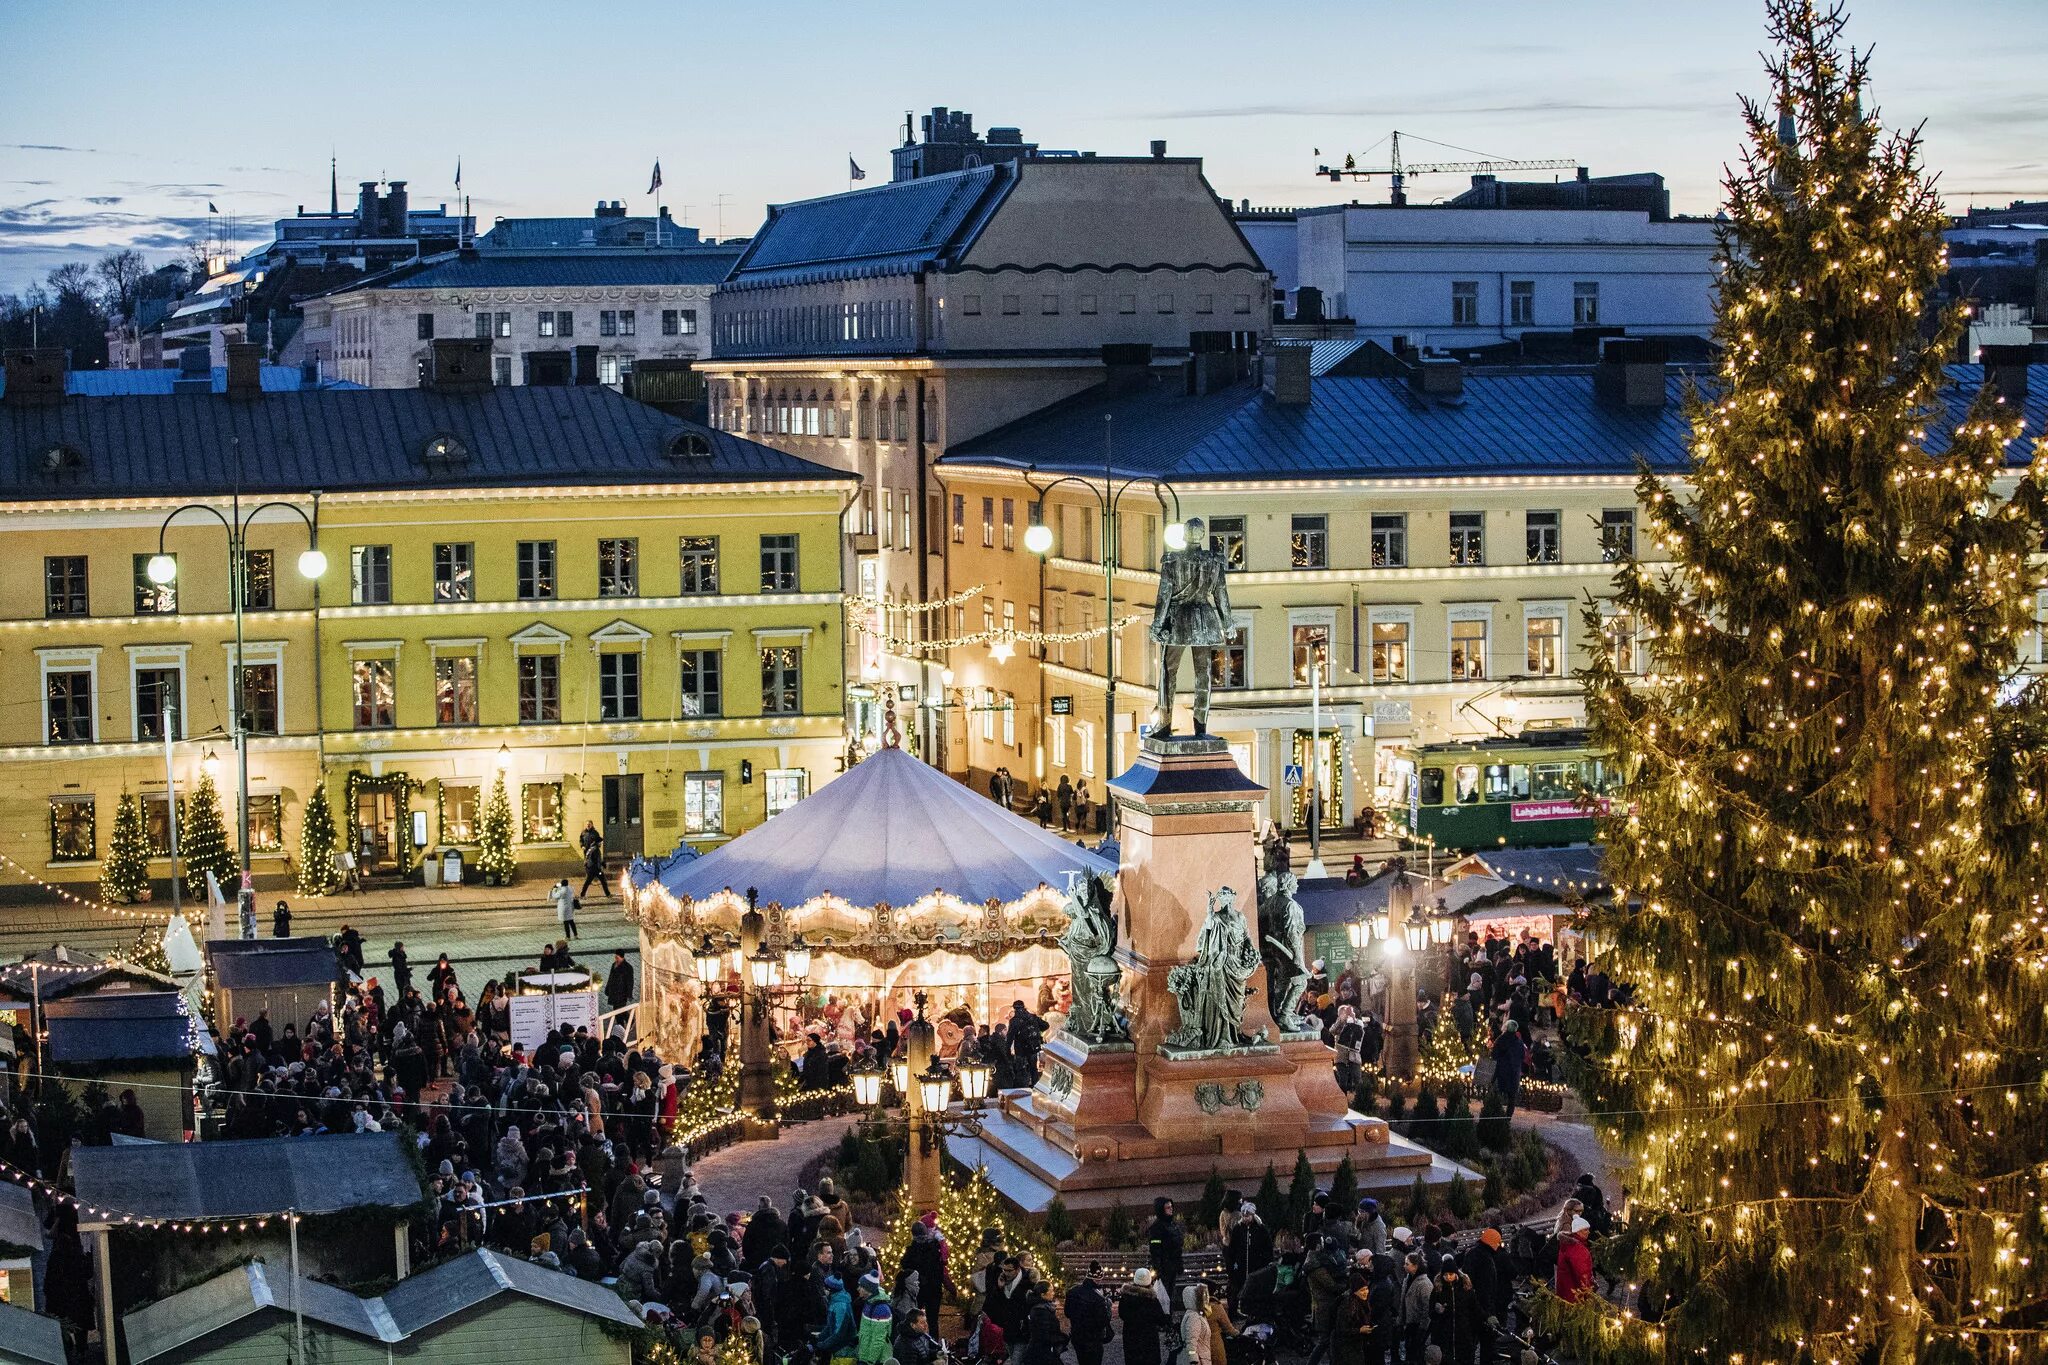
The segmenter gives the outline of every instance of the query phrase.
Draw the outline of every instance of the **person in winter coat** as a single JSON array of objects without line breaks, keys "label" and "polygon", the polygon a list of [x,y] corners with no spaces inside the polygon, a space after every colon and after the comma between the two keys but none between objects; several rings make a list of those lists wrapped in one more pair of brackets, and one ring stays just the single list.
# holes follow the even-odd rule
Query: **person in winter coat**
[{"label": "person in winter coat", "polygon": [[945,1291],[950,1285],[950,1277],[946,1267],[944,1243],[932,1227],[921,1220],[912,1225],[911,1243],[905,1250],[899,1274],[914,1273],[917,1280],[917,1301],[929,1323],[937,1323]]},{"label": "person in winter coat", "polygon": [[1372,1359],[1369,1349],[1373,1328],[1370,1306],[1370,1282],[1363,1273],[1355,1273],[1351,1278],[1349,1291],[1343,1296],[1334,1317],[1330,1357],[1333,1365],[1382,1365]]},{"label": "person in winter coat", "polygon": [[1182,1355],[1171,1365],[1226,1365],[1213,1352],[1210,1327],[1207,1316],[1209,1297],[1206,1286],[1192,1283],[1181,1291],[1182,1310],[1178,1324],[1182,1347]]},{"label": "person in winter coat", "polygon": [[1049,1291],[1044,1282],[1033,1279],[1030,1284],[1024,1329],[1025,1339],[1022,1350],[1018,1357],[1019,1365],[1059,1365],[1068,1337],[1061,1329],[1057,1313],[1049,1297]]},{"label": "person in winter coat", "polygon": [[661,1277],[659,1257],[660,1249],[658,1242],[647,1240],[636,1245],[619,1267],[619,1288],[627,1298],[645,1303],[658,1301]]},{"label": "person in winter coat", "polygon": [[863,1365],[880,1365],[891,1358],[895,1335],[894,1315],[888,1301],[877,1295],[863,1307],[858,1327],[855,1357]]},{"label": "person in winter coat", "polygon": [[1583,1214],[1595,1235],[1608,1235],[1612,1226],[1612,1215],[1608,1209],[1604,1193],[1590,1173],[1582,1173],[1571,1195],[1581,1202]]},{"label": "person in winter coat", "polygon": [[553,904],[563,931],[569,937],[578,937],[575,921],[577,902],[576,895],[571,889],[567,878],[562,878],[551,888],[548,898]]},{"label": "person in winter coat", "polygon": [[1162,1195],[1154,1200],[1155,1216],[1146,1231],[1148,1263],[1171,1294],[1182,1274],[1185,1238],[1183,1230],[1175,1216],[1173,1200]]},{"label": "person in winter coat", "polygon": [[1161,1354],[1162,1334],[1169,1325],[1169,1315],[1163,1290],[1151,1268],[1139,1268],[1134,1273],[1128,1285],[1118,1293],[1115,1305],[1116,1316],[1122,1326],[1123,1354],[1125,1365],[1163,1365]]},{"label": "person in winter coat", "polygon": [[1518,1102],[1520,1086],[1526,1063],[1527,1051],[1519,1025],[1512,1018],[1503,1025],[1502,1032],[1493,1044],[1491,1055],[1495,1063],[1493,1086],[1512,1114]]},{"label": "person in winter coat", "polygon": [[770,1250],[785,1239],[786,1231],[783,1219],[768,1195],[761,1195],[757,1206],[741,1235],[740,1254],[742,1263],[750,1268],[760,1265],[767,1257]]},{"label": "person in winter coat", "polygon": [[1101,1365],[1105,1347],[1114,1337],[1109,1301],[1091,1276],[1083,1274],[1069,1290],[1064,1299],[1064,1311],[1077,1365]]},{"label": "person in winter coat", "polygon": [[1593,1295],[1593,1267],[1589,1244],[1591,1226],[1584,1217],[1574,1217],[1566,1234],[1560,1238],[1553,1280],[1553,1293],[1567,1302],[1578,1302]]},{"label": "person in winter coat", "polygon": [[1513,1275],[1506,1264],[1501,1233],[1495,1228],[1485,1228],[1461,1258],[1461,1270],[1470,1283],[1472,1295],[1481,1311],[1482,1318],[1489,1320],[1495,1329],[1504,1324],[1512,1294]]},{"label": "person in winter coat", "polygon": [[1228,1360],[1227,1348],[1229,1340],[1239,1335],[1239,1329],[1232,1319],[1226,1305],[1220,1300],[1210,1296],[1205,1300],[1204,1315],[1210,1330],[1210,1343],[1212,1359],[1221,1365]]},{"label": "person in winter coat", "polygon": [[1427,1344],[1432,1320],[1431,1305],[1435,1285],[1426,1271],[1422,1254],[1415,1252],[1407,1254],[1404,1265],[1405,1280],[1402,1286],[1401,1319],[1405,1358],[1410,1361],[1421,1362]]},{"label": "person in winter coat", "polygon": [[929,1319],[921,1308],[914,1308],[907,1316],[899,1321],[894,1346],[894,1357],[899,1365],[934,1365],[942,1353],[942,1345],[930,1330]]},{"label": "person in winter coat", "polygon": [[1308,1358],[1308,1365],[1317,1365],[1335,1346],[1334,1336],[1345,1296],[1348,1291],[1346,1249],[1341,1241],[1324,1238],[1318,1240],[1307,1254],[1304,1273],[1309,1293],[1311,1330],[1315,1343]]},{"label": "person in winter coat", "polygon": [[1247,1201],[1240,1206],[1238,1219],[1232,1228],[1227,1242],[1226,1259],[1229,1304],[1236,1309],[1242,1296],[1244,1282],[1250,1276],[1271,1263],[1274,1256],[1274,1237],[1260,1219],[1254,1203]]},{"label": "person in winter coat", "polygon": [[822,1280],[826,1301],[824,1320],[813,1339],[812,1346],[815,1357],[825,1361],[851,1361],[854,1357],[858,1341],[858,1329],[854,1317],[851,1298],[838,1274],[827,1273]]},{"label": "person in winter coat", "polygon": [[1368,1359],[1372,1365],[1390,1362],[1401,1335],[1400,1323],[1402,1297],[1393,1259],[1385,1254],[1377,1254],[1370,1257],[1370,1285],[1368,1301],[1372,1330],[1367,1349]]}]

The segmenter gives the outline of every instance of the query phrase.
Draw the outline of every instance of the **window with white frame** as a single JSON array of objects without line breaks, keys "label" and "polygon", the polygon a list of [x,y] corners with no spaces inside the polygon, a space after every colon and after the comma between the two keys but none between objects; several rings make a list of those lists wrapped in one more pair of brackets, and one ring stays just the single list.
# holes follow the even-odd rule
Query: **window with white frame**
[{"label": "window with white frame", "polygon": [[1509,284],[1510,325],[1520,327],[1534,326],[1535,321],[1535,282],[1531,280],[1515,280]]},{"label": "window with white frame", "polygon": [[135,734],[138,741],[160,741],[168,737],[174,740],[182,737],[182,667],[172,664],[138,667],[134,670]]},{"label": "window with white frame", "polygon": [[1617,562],[1633,558],[1635,551],[1636,512],[1633,507],[1602,509],[1600,531],[1601,554],[1603,562]]},{"label": "window with white frame", "polygon": [[1561,562],[1561,511],[1553,509],[1526,511],[1525,518],[1526,561],[1531,564],[1555,564]]},{"label": "window with white frame", "polygon": [[1459,566],[1479,566],[1485,564],[1485,514],[1478,511],[1452,511],[1449,516],[1449,552],[1451,565]]},{"label": "window with white frame", "polygon": [[1599,324],[1600,318],[1600,284],[1596,281],[1580,281],[1574,283],[1573,314],[1573,324],[1582,326]]},{"label": "window with white frame", "polygon": [[1226,632],[1222,643],[1211,655],[1211,685],[1217,689],[1244,689],[1251,685],[1250,655],[1251,619],[1247,614],[1234,614],[1230,628]]},{"label": "window with white frame", "polygon": [[1373,513],[1370,519],[1370,553],[1372,567],[1405,567],[1408,561],[1407,548],[1407,517],[1405,513]]},{"label": "window with white frame", "polygon": [[1055,717],[1049,720],[1051,759],[1051,765],[1056,768],[1064,768],[1067,763],[1067,724],[1063,719]]},{"label": "window with white frame", "polygon": [[1631,674],[1638,672],[1640,667],[1639,635],[1636,619],[1630,612],[1610,611],[1602,616],[1602,645],[1612,666],[1620,673]]},{"label": "window with white frame", "polygon": [[1452,281],[1451,286],[1451,321],[1454,326],[1476,326],[1478,322],[1478,283],[1474,281]]},{"label": "window with white frame", "polygon": [[1321,686],[1328,688],[1332,681],[1330,655],[1334,644],[1335,626],[1335,609],[1318,609],[1307,611],[1290,611],[1289,616],[1291,663],[1290,681],[1296,686],[1309,686],[1313,674],[1319,677]]},{"label": "window with white frame", "polygon": [[1076,722],[1074,726],[1075,741],[1079,751],[1079,767],[1082,777],[1091,777],[1095,775],[1096,765],[1096,751],[1093,736],[1093,725],[1085,722]]},{"label": "window with white frame", "polygon": [[472,654],[437,656],[434,661],[435,675],[437,724],[443,726],[475,725],[478,721],[477,657]]},{"label": "window with white frame", "polygon": [[636,651],[605,652],[598,656],[599,700],[600,720],[638,720],[641,714],[641,655]]},{"label": "window with white frame", "polygon": [[978,712],[980,738],[986,742],[993,742],[997,706],[996,695],[993,689],[984,688],[976,694],[974,703]]},{"label": "window with white frame", "polygon": [[1002,742],[1005,747],[1014,747],[1016,743],[1016,733],[1015,724],[1016,706],[1013,694],[1007,691],[1000,694],[1000,713]]},{"label": "window with white frame", "polygon": [[723,829],[723,774],[716,772],[695,772],[684,775],[684,832],[686,836],[704,836],[721,834]]},{"label": "window with white frame", "polygon": [[714,717],[722,715],[722,650],[716,646],[704,648],[682,648],[679,653],[681,712],[686,717]]},{"label": "window with white frame", "polygon": [[1328,567],[1328,516],[1323,514],[1296,514],[1291,517],[1291,567],[1298,569],[1319,569]]},{"label": "window with white frame", "polygon": [[1491,608],[1453,609],[1448,623],[1449,677],[1451,681],[1482,681],[1488,677],[1488,649],[1491,615]]},{"label": "window with white frame", "polygon": [[1370,681],[1377,683],[1405,683],[1412,680],[1410,656],[1414,627],[1413,610],[1393,611],[1373,608],[1368,615]]},{"label": "window with white frame", "polygon": [[769,769],[765,775],[765,809],[768,816],[774,816],[805,798],[808,792],[808,770],[801,768]]},{"label": "window with white frame", "polygon": [[1532,605],[1525,608],[1525,675],[1535,678],[1558,678],[1563,676],[1565,668],[1565,616],[1563,605]]}]

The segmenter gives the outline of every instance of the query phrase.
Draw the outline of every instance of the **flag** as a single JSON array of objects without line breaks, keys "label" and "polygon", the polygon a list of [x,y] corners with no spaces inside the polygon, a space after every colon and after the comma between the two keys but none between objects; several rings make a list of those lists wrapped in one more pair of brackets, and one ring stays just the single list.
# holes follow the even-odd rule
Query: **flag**
[{"label": "flag", "polygon": [[459,191],[462,185],[462,170],[461,159],[459,156],[455,173],[454,182],[454,187]]},{"label": "flag", "polygon": [[648,194],[654,194],[661,189],[663,182],[658,158],[653,167]]},{"label": "flag", "polygon": [[849,158],[849,181],[859,181],[866,179],[866,173],[850,155]]},{"label": "flag", "polygon": [[208,201],[208,213],[218,214],[219,211],[216,205],[212,201]]}]

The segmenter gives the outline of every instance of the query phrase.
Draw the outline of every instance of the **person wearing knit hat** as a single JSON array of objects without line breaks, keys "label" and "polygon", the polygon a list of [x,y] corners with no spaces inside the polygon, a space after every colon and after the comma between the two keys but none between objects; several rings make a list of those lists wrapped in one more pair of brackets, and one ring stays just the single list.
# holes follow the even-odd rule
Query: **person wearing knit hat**
[{"label": "person wearing knit hat", "polygon": [[1584,1300],[1594,1293],[1592,1260],[1589,1247],[1590,1225],[1584,1218],[1574,1216],[1570,1224],[1568,1233],[1560,1238],[1553,1280],[1553,1293],[1568,1303]]}]

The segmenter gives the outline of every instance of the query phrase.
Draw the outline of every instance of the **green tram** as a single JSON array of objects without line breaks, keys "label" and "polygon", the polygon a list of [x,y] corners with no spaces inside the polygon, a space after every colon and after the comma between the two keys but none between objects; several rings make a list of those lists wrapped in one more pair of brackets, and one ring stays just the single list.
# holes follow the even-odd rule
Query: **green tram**
[{"label": "green tram", "polygon": [[1536,847],[1588,842],[1596,838],[1596,820],[1620,785],[1618,772],[1608,758],[1590,747],[1586,730],[1564,729],[1420,746],[1396,753],[1397,797],[1391,808],[1393,823],[1418,840],[1433,840],[1439,847],[1467,851],[1498,847]]}]

